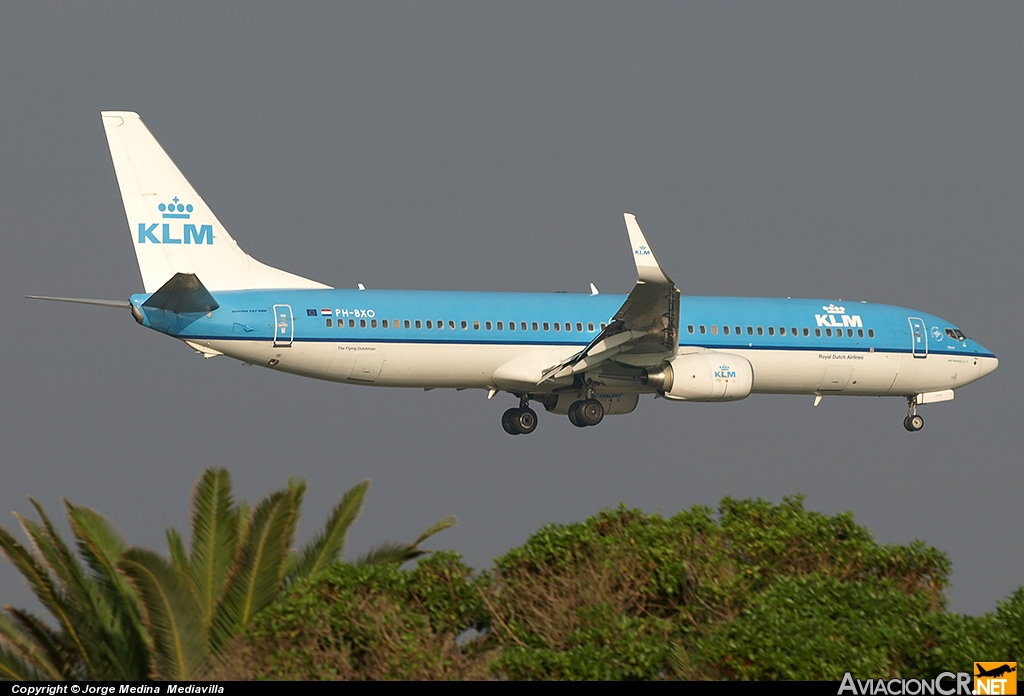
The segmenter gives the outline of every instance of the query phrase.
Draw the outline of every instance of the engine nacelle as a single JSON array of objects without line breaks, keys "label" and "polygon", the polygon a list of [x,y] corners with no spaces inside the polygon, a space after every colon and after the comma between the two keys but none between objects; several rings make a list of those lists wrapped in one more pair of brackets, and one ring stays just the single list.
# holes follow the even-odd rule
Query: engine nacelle
[{"label": "engine nacelle", "polygon": [[753,383],[753,372],[749,361],[739,355],[717,352],[706,352],[673,357],[662,370],[647,372],[644,383],[655,388],[665,399],[688,401],[732,401],[744,399],[750,394]]},{"label": "engine nacelle", "polygon": [[[631,413],[636,408],[639,398],[639,393],[611,393],[597,392],[593,397],[603,405],[605,415],[619,415]],[[586,397],[575,392],[569,393],[548,394],[536,397],[544,406],[547,411],[555,414],[566,415],[571,404]]]}]

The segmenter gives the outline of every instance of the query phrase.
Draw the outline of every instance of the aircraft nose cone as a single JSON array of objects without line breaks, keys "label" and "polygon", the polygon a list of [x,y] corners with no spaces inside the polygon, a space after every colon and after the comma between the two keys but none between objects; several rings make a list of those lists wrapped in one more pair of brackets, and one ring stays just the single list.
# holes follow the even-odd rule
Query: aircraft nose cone
[{"label": "aircraft nose cone", "polygon": [[980,358],[980,364],[981,376],[983,377],[993,372],[999,366],[999,360],[994,356],[990,357],[986,357]]}]

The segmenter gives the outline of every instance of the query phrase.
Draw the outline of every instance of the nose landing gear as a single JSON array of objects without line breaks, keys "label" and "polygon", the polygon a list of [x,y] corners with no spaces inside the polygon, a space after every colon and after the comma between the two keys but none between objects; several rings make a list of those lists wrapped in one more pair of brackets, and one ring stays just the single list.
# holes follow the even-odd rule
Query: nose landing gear
[{"label": "nose landing gear", "polygon": [[908,414],[903,423],[906,430],[910,432],[916,432],[920,430],[924,427],[924,421],[923,417],[917,414],[917,406],[916,397],[908,397]]}]

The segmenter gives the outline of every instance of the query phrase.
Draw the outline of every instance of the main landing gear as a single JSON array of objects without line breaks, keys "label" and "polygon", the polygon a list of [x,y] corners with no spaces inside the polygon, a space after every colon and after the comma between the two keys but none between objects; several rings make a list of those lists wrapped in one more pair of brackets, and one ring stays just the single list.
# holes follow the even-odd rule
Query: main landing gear
[{"label": "main landing gear", "polygon": [[528,407],[529,400],[528,395],[524,394],[520,396],[520,407],[516,408],[511,408],[504,412],[501,422],[504,430],[511,435],[528,434],[532,433],[536,429],[538,422],[537,413]]},{"label": "main landing gear", "polygon": [[917,414],[917,408],[916,397],[908,397],[908,414],[904,421],[904,426],[907,431],[912,432],[916,432],[920,430],[924,427],[924,421],[923,417]]},{"label": "main landing gear", "polygon": [[594,426],[600,423],[604,416],[604,408],[600,401],[590,398],[589,399],[577,401],[571,404],[568,411],[568,418],[573,425],[580,427]]}]

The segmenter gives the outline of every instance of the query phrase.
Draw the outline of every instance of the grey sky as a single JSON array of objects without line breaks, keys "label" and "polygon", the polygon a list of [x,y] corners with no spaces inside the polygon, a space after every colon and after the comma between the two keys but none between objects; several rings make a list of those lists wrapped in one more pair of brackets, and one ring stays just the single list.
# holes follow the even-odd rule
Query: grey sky
[{"label": "grey sky", "polygon": [[[0,295],[6,304],[4,363],[0,370],[0,523],[10,528],[32,494],[57,518],[62,495],[105,513],[131,542],[165,550],[164,527],[186,525],[190,488],[206,466],[228,466],[240,497],[259,498],[299,474],[311,484],[300,534],[310,536],[345,489],[367,476],[373,483],[363,515],[351,531],[350,556],[385,538],[409,540],[446,513],[462,523],[433,540],[481,568],[546,522],[575,521],[620,502],[667,514],[723,498],[807,493],[807,507],[831,513],[848,509],[884,543],[925,540],[953,558],[952,609],[981,614],[1024,582],[1020,493],[1021,294],[1024,73],[1024,7],[1018,4],[868,3],[557,3],[172,4],[4,2],[0,22],[0,209],[3,213]],[[815,410],[810,397],[755,396],[735,404],[674,404],[645,398],[635,413],[582,431],[547,413],[532,437],[507,437],[498,420],[513,399],[468,392],[378,390],[323,383],[195,355],[185,345],[138,327],[126,312],[31,302],[22,293],[124,298],[142,288],[99,118],[102,109],[135,110],[244,249],[263,262],[340,287],[515,290],[627,292],[635,280],[621,213],[635,212],[661,262],[686,294],[824,297],[908,305],[948,318],[1001,357],[997,373],[958,392],[955,402],[925,407],[926,428],[915,436],[902,430],[905,405],[900,399],[828,398]],[[19,575],[0,565],[0,603],[28,603]]]}]

